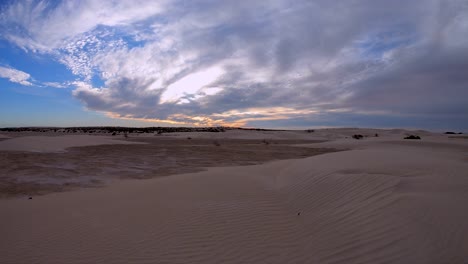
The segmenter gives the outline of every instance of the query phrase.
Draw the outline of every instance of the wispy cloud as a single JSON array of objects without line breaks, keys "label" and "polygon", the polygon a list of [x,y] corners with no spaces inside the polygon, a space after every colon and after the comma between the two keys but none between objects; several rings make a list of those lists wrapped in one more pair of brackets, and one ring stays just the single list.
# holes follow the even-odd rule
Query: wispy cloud
[{"label": "wispy cloud", "polygon": [[41,84],[48,87],[59,88],[65,88],[69,87],[69,84],[65,83],[51,82],[44,82]]},{"label": "wispy cloud", "polygon": [[[468,79],[464,73],[468,71],[468,4],[462,0],[445,1],[431,0],[424,3],[401,0],[382,2],[368,0],[354,1],[286,1],[280,0],[258,1],[61,1],[55,4],[47,1],[30,1],[14,3],[2,8],[2,36],[25,50],[52,55],[69,68],[79,81],[74,82],[74,95],[89,109],[104,112],[113,117],[153,120],[192,124],[252,124],[292,119],[312,123],[324,116],[340,117],[358,115],[373,120],[380,115],[421,118],[431,115],[442,120],[444,116],[468,116]],[[92,86],[92,78],[102,79],[103,85]]]},{"label": "wispy cloud", "polygon": [[27,73],[19,70],[8,67],[4,67],[0,66],[0,78],[5,78],[7,79],[11,82],[18,83],[22,85],[29,86],[34,85],[29,81],[31,80],[31,76]]},{"label": "wispy cloud", "polygon": [[60,88],[68,88],[75,84],[75,82],[67,82],[63,83],[55,82],[42,82],[34,79],[30,74],[20,70],[9,67],[0,66],[0,78],[5,78],[12,82],[20,84],[26,86],[47,87]]}]

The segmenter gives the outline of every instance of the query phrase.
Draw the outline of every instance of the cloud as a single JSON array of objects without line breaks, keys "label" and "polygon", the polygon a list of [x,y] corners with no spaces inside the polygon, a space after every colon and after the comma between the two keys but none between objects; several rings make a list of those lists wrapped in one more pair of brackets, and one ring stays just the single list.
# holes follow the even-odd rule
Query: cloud
[{"label": "cloud", "polygon": [[8,79],[11,82],[18,83],[22,85],[29,86],[33,85],[30,81],[31,77],[28,73],[15,69],[7,67],[4,67],[0,66],[0,77]]},{"label": "cloud", "polygon": [[[425,1],[424,5],[416,1],[324,1],[221,1],[201,0],[197,1],[102,1],[61,1],[54,5],[45,1],[34,1],[15,3],[2,9],[2,19],[2,34],[5,38],[26,50],[52,54],[78,77],[73,94],[89,109],[107,113],[113,117],[168,121],[189,124],[288,124],[288,119],[306,124],[326,123],[324,116],[340,124],[347,123],[339,118],[355,118],[365,125],[381,124],[375,120],[382,116],[412,120],[433,118],[437,120],[458,116],[453,126],[467,118],[468,81],[463,73],[468,72],[468,6],[466,1]],[[102,88],[91,85],[93,77],[103,80]],[[17,25],[21,30],[11,30],[11,24]]]},{"label": "cloud", "polygon": [[350,87],[354,92],[343,104],[358,110],[375,111],[383,111],[400,115],[408,114],[417,115],[466,115],[468,111],[468,105],[466,99],[468,95],[468,77],[466,73],[468,66],[468,52],[468,48],[464,47],[449,49],[437,47],[427,47],[410,55],[405,56],[405,63],[388,69],[359,82]]},{"label": "cloud", "polygon": [[49,87],[58,88],[67,88],[69,85],[65,83],[64,85],[64,83],[52,82],[43,82],[42,84],[45,86]]},{"label": "cloud", "polygon": [[0,66],[0,78],[6,78],[11,82],[18,83],[25,86],[49,87],[58,88],[68,88],[72,85],[76,85],[76,82],[67,82],[63,83],[53,82],[41,82],[36,80],[29,74],[20,70],[15,69],[10,67],[6,67]]},{"label": "cloud", "polygon": [[67,82],[63,83],[53,82],[42,82],[38,81],[31,77],[31,75],[25,72],[10,67],[6,67],[0,66],[0,78],[5,78],[9,80],[11,82],[18,83],[25,86],[49,87],[58,88],[69,88],[70,86],[75,84],[75,82]]},{"label": "cloud", "polygon": [[[25,49],[41,52],[53,51],[51,50],[62,48],[68,44],[67,40],[75,38],[93,30],[98,26],[121,27],[146,19],[161,12],[165,1],[146,1],[142,0],[132,1],[113,1],[109,0],[97,1],[90,0],[78,1],[36,1],[32,0],[19,2],[13,4],[2,8],[1,19],[5,36],[8,39]],[[85,44],[79,41],[76,45]],[[4,29],[9,26],[11,29]]]},{"label": "cloud", "polygon": [[167,102],[184,103],[188,103],[188,99],[192,97],[188,96],[188,98],[182,98],[186,95],[193,95],[192,98],[200,96],[206,95],[206,93],[213,94],[217,92],[209,92],[207,91],[219,90],[214,87],[209,88],[208,85],[212,83],[223,73],[222,69],[215,67],[201,71],[193,73],[186,76],[169,85],[161,97],[161,102],[163,103]]}]

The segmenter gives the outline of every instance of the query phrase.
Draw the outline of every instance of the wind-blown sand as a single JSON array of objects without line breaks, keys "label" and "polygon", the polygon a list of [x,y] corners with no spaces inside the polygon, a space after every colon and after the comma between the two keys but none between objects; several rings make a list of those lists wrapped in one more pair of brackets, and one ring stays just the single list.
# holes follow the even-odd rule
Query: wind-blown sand
[{"label": "wind-blown sand", "polygon": [[468,263],[468,212],[465,207],[468,201],[468,145],[466,139],[450,139],[442,135],[426,134],[421,141],[401,140],[404,131],[379,131],[379,137],[357,140],[346,138],[354,131],[330,130],[315,138],[327,137],[336,139],[332,141],[307,145],[311,147],[345,148],[349,151],[329,153],[301,159],[277,161],[259,165],[223,168],[210,168],[205,171],[140,181],[118,181],[105,188],[78,190],[35,197],[31,200],[20,198],[0,200],[0,254],[2,263],[435,263]]}]

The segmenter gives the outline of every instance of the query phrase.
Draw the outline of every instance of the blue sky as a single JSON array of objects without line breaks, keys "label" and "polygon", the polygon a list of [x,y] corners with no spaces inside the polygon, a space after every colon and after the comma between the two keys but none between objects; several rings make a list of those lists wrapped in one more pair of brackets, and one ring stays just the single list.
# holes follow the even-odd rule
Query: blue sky
[{"label": "blue sky", "polygon": [[32,1],[1,1],[0,6],[0,127],[15,126],[79,126],[90,125],[149,126],[209,126],[222,125],[279,128],[342,127],[420,128],[434,130],[468,130],[468,0],[381,1],[270,0],[264,1],[167,0],[113,1]]}]

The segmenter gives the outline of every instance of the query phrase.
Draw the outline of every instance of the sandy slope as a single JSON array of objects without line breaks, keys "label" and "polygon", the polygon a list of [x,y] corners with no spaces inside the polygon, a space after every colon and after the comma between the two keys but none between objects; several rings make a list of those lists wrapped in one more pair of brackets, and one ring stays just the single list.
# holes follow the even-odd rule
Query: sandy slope
[{"label": "sandy slope", "polygon": [[42,152],[57,152],[64,151],[66,148],[99,145],[114,144],[135,144],[135,142],[131,142],[119,140],[114,140],[110,137],[83,135],[66,135],[64,136],[51,137],[49,136],[32,136],[18,137],[0,141],[0,151],[19,151]]},{"label": "sandy slope", "polygon": [[36,197],[32,200],[20,199],[0,200],[0,254],[3,263],[435,263],[468,263],[468,213],[466,206],[468,199],[468,146],[465,140],[450,140],[445,137],[428,136],[428,140],[409,142],[392,137],[355,141],[345,138],[317,145],[346,147],[353,150],[321,155],[299,160],[287,160],[246,167],[213,168],[203,172],[142,181],[122,181],[107,188],[82,190]]},{"label": "sandy slope", "polygon": [[[37,195],[83,187],[98,187],[123,178],[144,179],[201,171],[208,167],[221,167],[259,164],[274,160],[301,158],[327,153],[336,150],[330,149],[290,146],[291,143],[311,143],[315,141],[294,140],[282,141],[277,140],[266,143],[262,140],[219,139],[216,146],[211,139],[194,139],[162,137],[148,137],[140,138],[130,137],[127,142],[138,142],[146,144],[122,144],[102,145],[71,148],[64,152],[38,152],[0,151],[0,199],[7,197]],[[49,140],[63,140],[63,137],[54,137]]]}]

